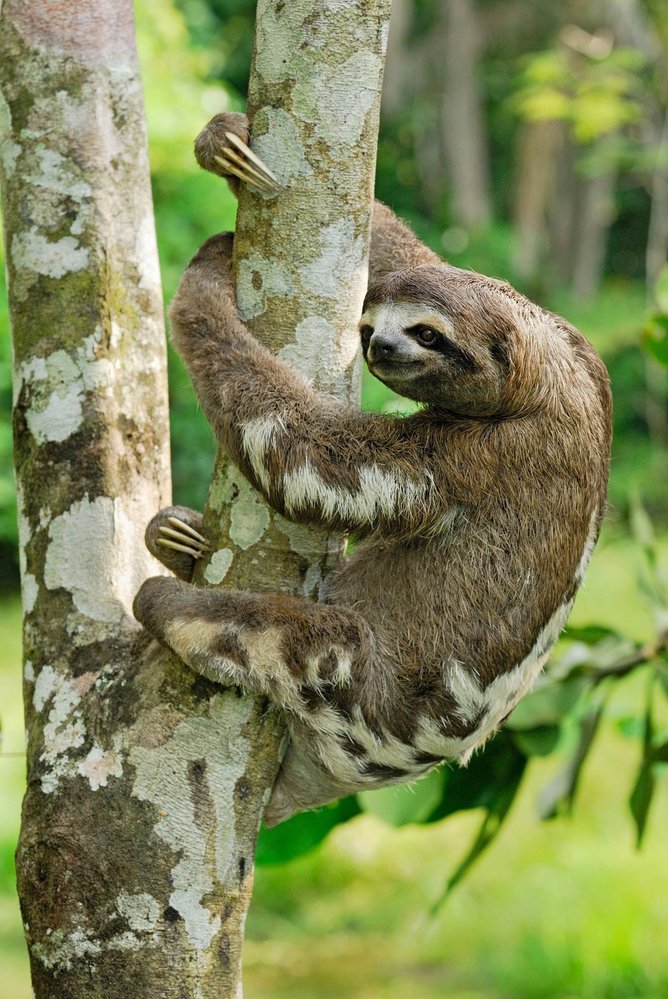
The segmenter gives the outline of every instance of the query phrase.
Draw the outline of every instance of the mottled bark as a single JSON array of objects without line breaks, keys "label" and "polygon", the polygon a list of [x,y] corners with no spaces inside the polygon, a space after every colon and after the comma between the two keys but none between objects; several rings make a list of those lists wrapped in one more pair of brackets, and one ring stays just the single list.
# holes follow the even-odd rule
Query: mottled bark
[{"label": "mottled bark", "polygon": [[[131,600],[142,579],[161,570],[143,549],[143,525],[169,500],[167,404],[161,300],[149,186],[144,123],[130,0],[84,0],[77,4],[5,0],[0,19],[0,58],[3,200],[15,359],[15,438],[21,521],[28,781],[17,861],[21,900],[36,997],[215,997],[240,995],[240,943],[251,890],[253,853],[261,814],[278,762],[281,721],[261,704],[203,681],[146,638],[130,615]],[[354,325],[363,292],[381,71],[389,0],[357,4],[260,2],[251,109],[258,148],[285,183],[285,192],[272,204],[245,193],[241,200],[238,268],[241,306],[249,319],[286,358],[315,373],[321,386],[346,394],[354,383]],[[317,594],[337,547],[326,538],[274,518],[236,473],[219,464],[206,521],[218,547],[205,572],[208,581]]]},{"label": "mottled bark", "polygon": [[[313,380],[318,388],[353,403],[358,401],[360,359],[356,327],[366,289],[370,214],[372,201],[383,64],[388,31],[390,0],[372,0],[356,5],[305,0],[260,0],[248,102],[253,148],[275,174],[283,187],[279,195],[269,197],[241,189],[235,241],[237,296],[242,317],[264,344]],[[280,591],[319,599],[329,575],[343,557],[344,541],[319,529],[291,523],[270,508],[222,453],[218,456],[205,515],[205,532],[213,544],[211,558],[197,566],[200,582],[261,591]],[[268,758],[278,767],[285,728],[274,715],[271,725],[258,712],[255,726],[266,741]],[[238,702],[238,728],[245,724],[247,700]],[[267,796],[276,770],[268,767],[266,785]],[[240,961],[240,940],[236,941],[232,961]]]}]

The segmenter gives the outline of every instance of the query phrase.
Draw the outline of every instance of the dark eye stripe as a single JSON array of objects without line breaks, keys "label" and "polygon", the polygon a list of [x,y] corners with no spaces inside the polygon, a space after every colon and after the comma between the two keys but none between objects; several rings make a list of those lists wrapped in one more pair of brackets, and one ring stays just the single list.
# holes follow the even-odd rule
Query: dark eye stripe
[{"label": "dark eye stripe", "polygon": [[461,367],[472,372],[478,370],[479,366],[471,354],[450,340],[444,338],[443,353],[454,358]]},{"label": "dark eye stripe", "polygon": [[[422,344],[425,348],[439,352],[455,361],[463,368],[470,371],[478,370],[478,364],[470,353],[443,334],[439,331],[433,330],[436,334],[434,340],[427,344]],[[433,329],[425,324],[418,324],[407,329],[407,332],[417,337],[422,330]]]}]

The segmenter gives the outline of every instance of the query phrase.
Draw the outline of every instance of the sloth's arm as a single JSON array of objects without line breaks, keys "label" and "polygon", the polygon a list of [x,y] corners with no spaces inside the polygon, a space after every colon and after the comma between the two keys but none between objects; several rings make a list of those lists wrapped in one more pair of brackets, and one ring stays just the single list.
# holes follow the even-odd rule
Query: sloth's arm
[{"label": "sloth's arm", "polygon": [[[442,434],[432,419],[419,415],[401,420],[355,411],[315,392],[307,381],[263,347],[247,330],[236,309],[231,273],[232,235],[222,234],[207,241],[187,268],[171,309],[173,340],[190,371],[201,405],[216,434],[234,461],[276,509],[291,519],[324,525],[334,529],[364,532],[380,527],[392,533],[420,534],[438,529],[450,506],[462,496],[463,486],[456,456],[444,457]],[[470,474],[466,476],[466,489],[470,487]]]},{"label": "sloth's arm", "polygon": [[[198,136],[195,143],[195,154],[200,167],[224,178],[236,196],[242,182],[266,193],[280,190],[275,178],[263,163],[253,156],[247,145],[249,141],[248,123],[245,114],[225,112],[212,118]],[[440,258],[417,238],[405,223],[399,220],[391,209],[376,200],[373,208],[369,257],[369,285],[389,273],[422,264],[441,264]]]}]

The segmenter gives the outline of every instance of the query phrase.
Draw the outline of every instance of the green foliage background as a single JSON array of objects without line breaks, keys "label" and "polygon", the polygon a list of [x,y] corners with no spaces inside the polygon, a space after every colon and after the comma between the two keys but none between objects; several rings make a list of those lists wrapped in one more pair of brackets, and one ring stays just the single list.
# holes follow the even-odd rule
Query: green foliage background
[{"label": "green foliage background", "polygon": [[[546,682],[517,709],[503,733],[464,771],[442,768],[416,786],[364,794],[287,824],[260,839],[257,894],[250,920],[247,975],[250,996],[459,997],[626,999],[668,996],[668,973],[659,939],[668,927],[668,876],[658,831],[666,822],[665,770],[668,759],[668,658],[656,640],[668,623],[665,585],[668,451],[648,423],[648,364],[655,364],[653,380],[668,362],[668,271],[648,297],[642,262],[648,215],[647,192],[635,173],[640,155],[633,128],[658,87],[652,68],[627,51],[573,74],[551,42],[560,20],[553,5],[536,3],[516,39],[490,42],[482,65],[493,166],[494,223],[463,235],[454,224],[446,183],[436,203],[425,203],[415,154],[416,138],[433,128],[433,108],[427,102],[384,122],[380,139],[377,194],[403,214],[426,241],[458,264],[519,281],[511,266],[515,236],[511,220],[515,140],[521,120],[561,117],[586,151],[583,169],[597,170],[610,155],[629,166],[616,195],[618,217],[610,231],[605,281],[595,297],[579,301],[568,288],[549,278],[523,289],[579,326],[602,353],[610,371],[615,399],[615,437],[608,522],[585,586]],[[233,228],[235,205],[224,184],[194,168],[191,141],[208,116],[224,108],[241,109],[249,62],[254,2],[246,0],[169,0],[156,11],[143,0],[136,5],[148,116],[158,239],[166,302],[188,258],[212,231]],[[0,700],[6,736],[0,761],[0,962],[0,996],[22,999],[29,994],[13,885],[13,853],[23,775],[15,550],[16,532],[11,466],[9,337],[0,335],[0,580],[8,592],[0,618]],[[179,359],[169,354],[174,492],[177,501],[202,506],[213,460],[213,441]],[[365,380],[364,406],[391,412],[405,405],[379,383]],[[432,31],[439,7],[435,0],[416,0],[415,34]],[[502,836],[443,907],[442,900],[505,823]],[[650,3],[646,7],[663,29],[665,10]],[[6,297],[0,293],[0,327],[8,328]],[[645,837],[644,852],[634,856],[630,844]],[[666,407],[665,384],[659,376],[659,406]],[[485,0],[480,9],[502,6],[504,0]],[[552,821],[537,826],[535,811]],[[564,822],[576,803],[576,822]],[[645,664],[624,672],[635,657]]]}]

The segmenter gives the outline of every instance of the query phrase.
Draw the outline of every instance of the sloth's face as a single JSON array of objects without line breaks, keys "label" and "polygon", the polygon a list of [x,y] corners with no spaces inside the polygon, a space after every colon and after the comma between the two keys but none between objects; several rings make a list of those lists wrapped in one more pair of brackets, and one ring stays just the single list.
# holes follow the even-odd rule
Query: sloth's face
[{"label": "sloth's face", "polygon": [[490,416],[499,412],[507,371],[507,361],[497,342],[487,342],[484,336],[459,331],[453,320],[440,309],[412,302],[388,301],[367,306],[359,325],[363,354],[369,369],[375,377],[399,394],[426,404],[469,416]]}]

